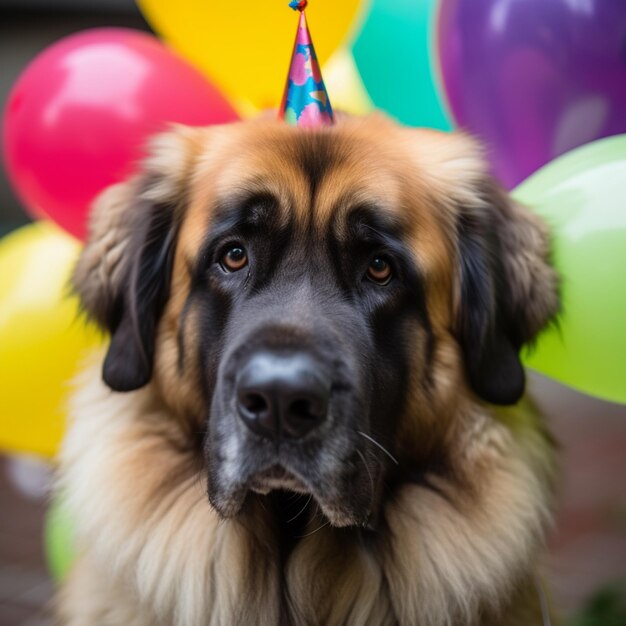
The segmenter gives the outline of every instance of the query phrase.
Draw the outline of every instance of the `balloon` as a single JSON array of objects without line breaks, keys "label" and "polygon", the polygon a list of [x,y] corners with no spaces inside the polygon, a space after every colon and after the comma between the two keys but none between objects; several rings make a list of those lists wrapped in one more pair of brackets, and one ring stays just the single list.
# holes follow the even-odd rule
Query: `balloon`
[{"label": "balloon", "polygon": [[78,242],[50,223],[40,222],[22,228],[0,240],[0,378],[2,385],[0,396],[0,448],[8,451],[33,453],[49,457],[54,456],[64,430],[65,420],[64,401],[70,389],[70,381],[77,371],[84,352],[101,344],[102,338],[99,332],[80,318],[77,298],[69,294],[69,277],[80,250]]},{"label": "balloon", "polygon": [[354,115],[363,115],[373,111],[374,106],[364,86],[355,63],[352,53],[347,49],[343,48],[335,52],[323,68],[323,74],[326,86],[329,92],[334,111],[342,111]]},{"label": "balloon", "polygon": [[622,0],[442,0],[438,30],[439,53],[446,92],[456,122],[484,140],[489,148],[494,172],[508,188],[512,188],[534,171],[566,151],[600,138],[626,132],[626,61],[624,44],[626,32],[626,2]]},{"label": "balloon", "polygon": [[55,582],[62,582],[67,575],[75,558],[74,535],[73,525],[69,515],[63,504],[62,500],[58,496],[53,499],[46,515],[44,533],[44,549],[49,570]]},{"label": "balloon", "polygon": [[554,261],[563,278],[562,295],[563,308],[559,325],[548,329],[540,335],[536,349],[528,353],[525,360],[527,365],[578,390],[611,401],[626,403],[626,204],[626,134],[598,141],[575,150],[544,167],[516,189],[513,195],[520,201],[530,206],[552,226]]},{"label": "balloon", "polygon": [[104,188],[127,177],[143,154],[143,147],[148,136],[167,127],[172,122],[201,125],[231,121],[237,116],[226,100],[201,75],[150,35],[127,29],[94,29],[64,38],[41,53],[23,72],[10,94],[4,120],[5,154],[9,175],[20,198],[35,216],[44,214],[81,239],[85,233],[85,218],[91,201]]},{"label": "balloon", "polygon": [[437,0],[372,0],[371,9],[365,20],[363,27],[353,45],[354,58],[366,89],[375,105],[385,110],[405,124],[416,126],[427,126],[444,130],[452,128],[440,85],[438,66],[435,56],[434,31]]},{"label": "balloon", "polygon": [[[278,106],[283,93],[297,24],[297,15],[289,9],[288,0],[274,0],[270,2],[249,2],[245,4],[220,0],[138,0],[138,4],[150,25],[188,59],[208,75],[238,103],[248,101],[262,109]],[[360,0],[314,0],[307,9],[307,16],[319,62],[323,64],[347,36],[358,12]]]}]

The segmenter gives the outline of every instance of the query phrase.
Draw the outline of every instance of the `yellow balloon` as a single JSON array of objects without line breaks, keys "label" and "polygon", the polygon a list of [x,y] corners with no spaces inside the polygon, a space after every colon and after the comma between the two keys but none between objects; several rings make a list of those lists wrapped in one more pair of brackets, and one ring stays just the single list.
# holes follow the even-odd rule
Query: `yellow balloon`
[{"label": "yellow balloon", "polygon": [[[239,107],[243,114],[249,106],[246,101],[261,109],[277,107],[281,100],[294,43],[297,25],[297,13],[289,8],[287,0],[270,0],[254,2],[240,2],[221,0],[137,0],[147,20],[180,53],[206,73]],[[363,3],[359,0],[312,0],[307,9],[307,19],[320,65],[350,36],[352,26],[358,23],[357,15]]]},{"label": "yellow balloon", "polygon": [[0,378],[2,390],[0,394],[0,450],[33,453],[48,457],[55,455],[65,427],[65,400],[83,355],[88,349],[101,344],[103,339],[100,333],[79,315],[78,299],[69,292],[69,278],[80,249],[80,243],[50,223],[40,222],[22,228],[0,241]]},{"label": "yellow balloon", "polygon": [[351,51],[343,47],[334,53],[323,68],[323,74],[326,85],[334,111],[342,111],[354,115],[364,115],[373,111],[375,107],[363,83]]}]

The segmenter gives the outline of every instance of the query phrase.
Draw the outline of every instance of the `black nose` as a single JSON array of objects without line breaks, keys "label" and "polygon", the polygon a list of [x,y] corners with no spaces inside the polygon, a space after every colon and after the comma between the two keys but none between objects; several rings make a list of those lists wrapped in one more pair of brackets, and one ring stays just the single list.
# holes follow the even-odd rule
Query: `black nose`
[{"label": "black nose", "polygon": [[330,392],[330,382],[316,361],[306,353],[278,354],[268,351],[254,353],[243,367],[237,379],[237,402],[239,414],[248,427],[256,433],[269,438],[300,438],[318,426],[326,419]]}]

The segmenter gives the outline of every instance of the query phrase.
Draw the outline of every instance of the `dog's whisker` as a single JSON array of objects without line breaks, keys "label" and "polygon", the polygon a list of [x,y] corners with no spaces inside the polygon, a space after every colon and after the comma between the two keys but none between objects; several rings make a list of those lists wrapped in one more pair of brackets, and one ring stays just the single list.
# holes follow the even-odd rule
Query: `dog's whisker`
[{"label": "dog's whisker", "polygon": [[363,432],[357,429],[357,433],[365,438],[380,449],[384,453],[397,465],[400,465],[397,459],[381,444],[370,436]]},{"label": "dog's whisker", "polygon": [[323,517],[320,509],[319,504],[317,501],[314,502],[315,506],[315,511],[310,517],[306,523],[305,526],[306,527],[308,526],[319,517]]},{"label": "dog's whisker", "polygon": [[312,535],[316,533],[325,527],[330,525],[330,521],[327,520],[327,521],[320,525],[319,527],[312,531],[303,535],[301,535],[297,538],[304,538]]},{"label": "dog's whisker", "polygon": [[363,450],[367,456],[368,457],[372,459],[375,463],[380,465],[381,463],[381,457],[375,453],[375,452],[372,448],[368,446]]},{"label": "dog's whisker", "polygon": [[290,502],[292,502],[298,498],[301,494],[297,492],[294,492],[290,494],[288,498]]},{"label": "dog's whisker", "polygon": [[264,500],[259,494],[254,494],[255,496],[255,500],[261,508],[265,513],[270,513],[265,505]]},{"label": "dog's whisker", "polygon": [[371,488],[371,492],[373,495],[375,491],[374,482],[370,469],[362,453],[357,449],[356,451],[357,453],[361,459],[364,465],[369,477]]},{"label": "dog's whisker", "polygon": [[291,518],[287,520],[287,523],[290,523],[296,520],[306,509],[310,502],[312,498],[312,494],[310,494],[303,507]]}]

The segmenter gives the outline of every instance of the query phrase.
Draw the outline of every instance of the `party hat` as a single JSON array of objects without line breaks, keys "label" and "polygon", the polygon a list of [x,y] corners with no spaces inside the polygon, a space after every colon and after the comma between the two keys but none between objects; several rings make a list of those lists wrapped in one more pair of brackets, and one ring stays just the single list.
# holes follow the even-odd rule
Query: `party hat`
[{"label": "party hat", "polygon": [[290,124],[303,127],[313,127],[333,124],[333,113],[321,72],[308,27],[304,10],[307,5],[307,0],[293,0],[289,5],[292,9],[300,11],[297,33],[282,101],[279,111],[279,118]]}]

